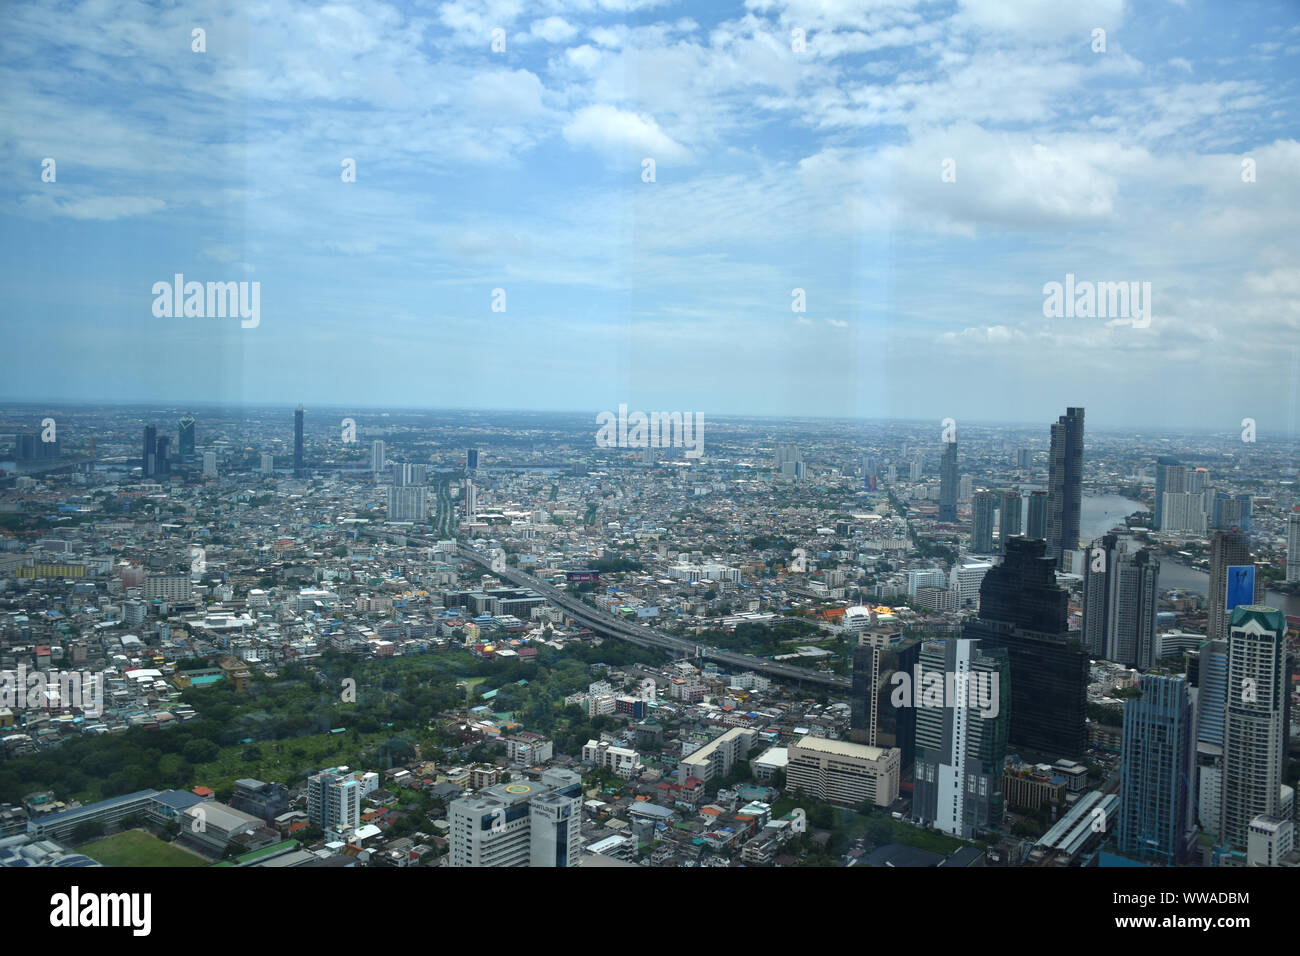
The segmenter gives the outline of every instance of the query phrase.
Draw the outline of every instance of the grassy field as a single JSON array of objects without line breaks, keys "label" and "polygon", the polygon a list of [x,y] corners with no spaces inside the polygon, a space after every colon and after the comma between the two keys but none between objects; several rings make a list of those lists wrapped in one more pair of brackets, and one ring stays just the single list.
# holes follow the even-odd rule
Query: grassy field
[{"label": "grassy field", "polygon": [[[343,764],[355,765],[357,753],[392,736],[391,730],[378,733],[360,734],[354,739],[351,732],[339,734],[325,733],[276,741],[265,741],[252,745],[239,744],[222,748],[218,757],[214,761],[196,766],[196,782],[220,791],[232,788],[235,780],[247,777],[288,784],[327,767]],[[258,754],[255,759],[245,759],[245,752]]]},{"label": "grassy field", "polygon": [[204,859],[185,850],[173,846],[141,830],[130,830],[97,840],[79,847],[78,851],[106,866],[127,867],[198,867],[208,865]]}]

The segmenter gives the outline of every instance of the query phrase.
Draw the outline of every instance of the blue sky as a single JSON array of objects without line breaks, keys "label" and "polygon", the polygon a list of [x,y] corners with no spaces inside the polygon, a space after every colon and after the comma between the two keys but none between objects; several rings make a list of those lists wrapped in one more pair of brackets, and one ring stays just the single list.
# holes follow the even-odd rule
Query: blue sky
[{"label": "blue sky", "polygon": [[[1087,406],[1090,425],[1203,426],[1234,432],[1251,416],[1263,438],[1296,433],[1300,371],[1300,146],[1297,119],[1300,5],[1148,2],[775,2],[717,4],[587,0],[324,4],[256,3],[149,4],[90,0],[84,3],[7,3],[0,11],[0,205],[6,365],[0,398],[572,409],[658,408],[710,413],[1050,421],[1067,405]],[[1043,286],[1070,273],[1082,280],[1151,282],[1152,323],[1043,317]],[[151,287],[180,271],[189,281],[259,281],[261,325],[243,330],[237,319],[155,318]],[[56,160],[56,182],[41,182],[43,158]],[[356,160],[356,183],[341,181],[341,162]],[[192,52],[193,28],[206,30],[206,52]],[[794,288],[805,290],[807,312],[791,311]],[[506,312],[491,311],[495,288],[506,290]],[[642,182],[643,159],[655,159],[655,183]],[[493,29],[504,30],[505,52],[492,51]],[[1242,182],[1245,158],[1255,161],[1255,182]]]}]

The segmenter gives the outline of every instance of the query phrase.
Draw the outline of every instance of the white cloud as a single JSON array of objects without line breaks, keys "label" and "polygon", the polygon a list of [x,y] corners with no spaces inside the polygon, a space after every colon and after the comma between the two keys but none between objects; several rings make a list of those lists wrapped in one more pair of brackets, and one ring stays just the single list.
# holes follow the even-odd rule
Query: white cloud
[{"label": "white cloud", "polygon": [[691,158],[688,150],[665,133],[652,116],[621,110],[607,104],[597,104],[579,109],[563,130],[564,137],[574,145],[587,146],[610,155],[654,158],[658,162],[689,162]]},{"label": "white cloud", "polygon": [[578,28],[561,17],[552,16],[541,20],[534,21],[530,27],[530,35],[552,43],[565,43],[578,33]]}]

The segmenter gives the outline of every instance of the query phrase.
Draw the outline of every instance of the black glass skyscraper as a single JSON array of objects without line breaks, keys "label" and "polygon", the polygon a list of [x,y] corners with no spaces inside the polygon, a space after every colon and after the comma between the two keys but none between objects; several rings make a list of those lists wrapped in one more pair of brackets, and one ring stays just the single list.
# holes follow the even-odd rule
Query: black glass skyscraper
[{"label": "black glass skyscraper", "polygon": [[155,473],[155,465],[157,434],[156,426],[150,425],[145,427],[142,454],[142,477],[152,477]]},{"label": "black glass skyscraper", "polygon": [[300,478],[305,476],[304,451],[304,409],[300,404],[295,413],[294,462],[294,476]]},{"label": "black glass skyscraper", "polygon": [[957,454],[957,444],[954,440],[946,443],[941,462],[941,478],[938,520],[945,523],[957,523],[958,481]]},{"label": "black glass skyscraper", "polygon": [[1008,649],[1011,675],[1009,736],[1012,745],[1044,755],[1080,756],[1087,747],[1086,717],[1089,658],[1075,634],[1068,630],[1068,593],[1055,582],[1055,560],[1046,554],[1046,542],[1017,536],[1007,542],[1003,563],[987,571],[981,586],[979,618],[964,625],[963,638],[983,640],[985,648],[1003,647]]},{"label": "black glass skyscraper", "polygon": [[193,457],[195,453],[195,418],[188,414],[179,421],[178,446],[178,454],[181,459],[187,460]]},{"label": "black glass skyscraper", "polygon": [[1033,491],[1028,500],[1026,527],[1026,536],[1035,539],[1046,539],[1048,497],[1046,491]]},{"label": "black glass skyscraper", "polygon": [[1079,548],[1083,462],[1084,408],[1071,406],[1052,428],[1049,458],[1049,494],[1047,524],[1047,553],[1060,567],[1063,552]]},{"label": "black glass skyscraper", "polygon": [[1006,490],[1002,495],[999,516],[999,544],[1000,550],[1005,550],[1006,542],[1012,538],[1022,534],[1021,522],[1022,516],[1022,498],[1019,492],[1014,490]]},{"label": "black glass skyscraper", "polygon": [[975,493],[972,499],[972,523],[971,550],[978,554],[991,554],[993,550],[994,515],[997,499],[995,494],[986,490],[982,490]]},{"label": "black glass skyscraper", "polygon": [[155,474],[159,476],[166,476],[170,475],[170,463],[169,454],[170,438],[166,436],[162,436],[156,439],[155,450]]},{"label": "black glass skyscraper", "polygon": [[852,684],[850,694],[850,741],[886,748],[898,747],[901,753],[901,772],[907,776],[912,770],[915,741],[915,707],[899,705],[892,699],[898,685],[894,678],[895,673],[902,672],[911,680],[921,647],[920,640],[905,640],[897,644],[879,645],[863,644],[854,648],[852,662]]}]

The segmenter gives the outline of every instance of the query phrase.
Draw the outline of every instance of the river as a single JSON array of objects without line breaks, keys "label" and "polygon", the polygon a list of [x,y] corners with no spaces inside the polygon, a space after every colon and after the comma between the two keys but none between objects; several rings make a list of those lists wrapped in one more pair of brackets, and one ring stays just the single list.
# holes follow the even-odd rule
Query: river
[{"label": "river", "polygon": [[[1122,524],[1125,517],[1135,512],[1148,512],[1148,508],[1140,502],[1117,495],[1083,496],[1081,507],[1081,538],[1083,542],[1090,542],[1108,531],[1117,524]],[[1163,558],[1160,564],[1159,585],[1162,589],[1179,588],[1207,594],[1209,574]],[[1266,593],[1265,604],[1282,610],[1287,615],[1300,616],[1300,597],[1286,595],[1271,590]]]}]

